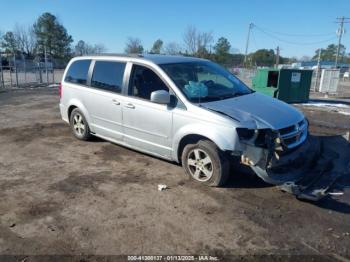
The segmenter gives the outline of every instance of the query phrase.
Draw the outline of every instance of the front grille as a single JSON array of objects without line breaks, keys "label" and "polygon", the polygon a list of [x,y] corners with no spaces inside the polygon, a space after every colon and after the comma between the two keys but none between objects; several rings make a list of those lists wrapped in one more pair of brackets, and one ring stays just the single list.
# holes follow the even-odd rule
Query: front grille
[{"label": "front grille", "polygon": [[279,129],[279,136],[281,140],[282,145],[283,145],[289,149],[295,148],[296,147],[304,142],[307,136],[307,125],[308,125],[305,119],[293,125],[289,126],[281,129]]},{"label": "front grille", "polygon": [[284,135],[289,133],[295,131],[295,127],[294,125],[292,126],[288,126],[290,127],[283,128],[279,130],[280,135]]},{"label": "front grille", "polygon": [[283,139],[285,144],[290,145],[297,142],[297,140],[298,142],[297,137],[289,137],[291,138],[287,138]]}]

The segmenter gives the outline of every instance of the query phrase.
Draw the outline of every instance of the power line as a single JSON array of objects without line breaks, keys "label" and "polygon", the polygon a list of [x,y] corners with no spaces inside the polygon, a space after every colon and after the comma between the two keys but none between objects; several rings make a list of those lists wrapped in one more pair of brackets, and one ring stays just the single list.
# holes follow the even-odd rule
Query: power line
[{"label": "power line", "polygon": [[283,39],[272,34],[255,25],[254,27],[271,38],[272,38],[281,42],[288,43],[286,44],[299,45],[301,46],[306,45],[313,45],[328,42],[337,38],[336,36],[335,36],[331,38],[325,39],[320,41],[310,42],[296,42]]},{"label": "power line", "polygon": [[[334,33],[328,33],[312,34],[293,34],[281,32],[275,31],[270,30],[263,27],[258,27],[261,29],[272,34],[276,34],[281,35],[295,37],[312,37],[327,36],[334,35]],[[255,26],[257,27],[256,24]]]}]

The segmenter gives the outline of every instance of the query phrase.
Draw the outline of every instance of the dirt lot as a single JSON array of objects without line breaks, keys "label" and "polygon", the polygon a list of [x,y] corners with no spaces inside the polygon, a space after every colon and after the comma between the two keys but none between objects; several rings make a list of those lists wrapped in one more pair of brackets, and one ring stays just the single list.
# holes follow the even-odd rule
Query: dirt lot
[{"label": "dirt lot", "polygon": [[[97,139],[90,142],[82,142],[73,138],[67,125],[60,120],[57,90],[50,89],[26,90],[0,93],[0,254],[20,255],[67,254],[85,255],[90,254],[110,255],[117,254],[206,254],[216,255],[229,254],[298,254],[311,255],[326,254],[338,259],[350,258],[350,190],[346,188],[344,196],[328,198],[319,203],[302,202],[270,185],[266,184],[250,173],[234,172],[226,188],[208,188],[188,181],[180,166],[155,158]],[[342,134],[350,124],[350,116],[307,108],[305,112],[311,120],[311,132],[320,135]],[[157,184],[167,184],[170,188],[160,193],[157,189]]]}]

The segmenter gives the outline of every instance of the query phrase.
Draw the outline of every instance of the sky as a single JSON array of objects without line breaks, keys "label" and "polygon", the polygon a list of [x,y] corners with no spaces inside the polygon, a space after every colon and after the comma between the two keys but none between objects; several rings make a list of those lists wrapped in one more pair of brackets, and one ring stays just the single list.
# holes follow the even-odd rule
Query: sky
[{"label": "sky", "polygon": [[[291,57],[313,56],[317,48],[326,46],[331,43],[337,43],[336,32],[337,27],[336,18],[342,16],[350,15],[350,0],[215,0],[176,0],[170,1],[162,0],[40,0],[0,0],[0,32],[5,32],[13,29],[16,24],[27,26],[33,24],[39,15],[45,12],[53,13],[65,27],[75,42],[83,40],[91,44],[104,44],[107,48],[108,52],[119,53],[124,51],[126,41],[128,37],[135,37],[140,38],[145,49],[151,49],[153,42],[159,38],[163,40],[165,44],[169,42],[176,42],[182,45],[184,32],[188,26],[192,25],[202,32],[212,32],[214,39],[213,46],[217,39],[222,36],[229,40],[234,51],[235,50],[244,54],[249,22],[254,24],[249,43],[249,53],[261,48],[274,49],[279,45],[281,55]],[[343,37],[342,43],[347,47],[347,52],[350,52],[350,24],[344,24],[347,31]]]}]

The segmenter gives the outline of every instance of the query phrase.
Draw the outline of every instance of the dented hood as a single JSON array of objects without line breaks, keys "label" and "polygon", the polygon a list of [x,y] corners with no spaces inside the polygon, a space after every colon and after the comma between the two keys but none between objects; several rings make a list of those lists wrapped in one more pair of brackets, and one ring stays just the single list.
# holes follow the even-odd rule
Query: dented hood
[{"label": "dented hood", "polygon": [[292,106],[286,103],[281,101],[256,92],[253,93],[223,100],[211,102],[201,103],[202,107],[225,114],[230,117],[242,123],[242,125],[248,128],[265,128],[280,129],[296,123],[304,118],[303,114],[298,110]]}]

